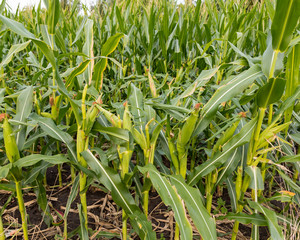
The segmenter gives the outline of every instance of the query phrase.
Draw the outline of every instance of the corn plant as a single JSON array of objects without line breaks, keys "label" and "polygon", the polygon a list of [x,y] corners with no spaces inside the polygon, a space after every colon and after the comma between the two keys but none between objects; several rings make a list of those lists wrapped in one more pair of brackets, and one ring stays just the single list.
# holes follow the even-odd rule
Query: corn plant
[{"label": "corn plant", "polygon": [[[233,1],[209,0],[177,4],[173,1],[142,1],[138,0],[100,1],[90,10],[77,0],[66,4],[56,0],[46,0],[46,10],[41,7],[10,12],[4,0],[0,5],[1,36],[0,41],[0,117],[3,121],[0,141],[0,186],[16,194],[19,205],[24,239],[32,237],[22,195],[33,189],[37,196],[37,202],[48,226],[59,225],[51,214],[51,208],[59,215],[63,224],[62,239],[72,238],[75,233],[68,232],[69,212],[78,194],[80,200],[77,204],[80,225],[77,231],[79,238],[86,239],[102,235],[90,227],[88,200],[91,186],[102,189],[110,195],[122,216],[122,229],[119,234],[124,239],[135,238],[137,234],[141,239],[156,239],[159,235],[153,230],[151,212],[151,196],[155,191],[176,221],[168,239],[216,239],[220,236],[218,220],[226,219],[235,223],[228,233],[232,239],[240,239],[239,225],[251,226],[251,239],[260,239],[262,232],[261,227],[267,228],[271,239],[284,239],[293,236],[300,237],[295,217],[299,211],[300,196],[299,183],[299,118],[299,58],[299,22],[300,0]],[[50,186],[55,191],[72,186],[63,215],[53,208],[46,195],[48,187],[46,169],[54,166],[58,168],[58,186]],[[217,199],[223,196],[229,196],[230,205],[225,203],[227,213],[219,210]],[[62,177],[66,165],[70,166],[70,178],[65,183]],[[5,235],[6,221],[0,219],[0,240]],[[275,207],[274,201],[280,202],[282,209]]]}]

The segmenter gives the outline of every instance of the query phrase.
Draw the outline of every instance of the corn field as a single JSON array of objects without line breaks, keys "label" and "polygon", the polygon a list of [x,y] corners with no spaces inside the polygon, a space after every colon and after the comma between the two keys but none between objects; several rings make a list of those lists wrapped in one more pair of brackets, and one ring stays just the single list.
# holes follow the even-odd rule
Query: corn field
[{"label": "corn field", "polygon": [[44,0],[46,7],[26,8],[11,12],[6,2],[2,0],[0,7],[0,209],[0,240],[9,239],[170,239],[181,240],[247,239],[300,240],[300,234],[300,49],[300,0],[208,0],[188,1],[180,5],[172,0],[101,0],[91,9],[77,1]]}]

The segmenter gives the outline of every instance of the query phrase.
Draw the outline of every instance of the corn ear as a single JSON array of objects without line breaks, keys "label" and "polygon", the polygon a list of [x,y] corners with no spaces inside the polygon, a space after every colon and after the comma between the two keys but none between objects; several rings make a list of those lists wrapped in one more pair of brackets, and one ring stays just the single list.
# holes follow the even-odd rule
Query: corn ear
[{"label": "corn ear", "polygon": [[233,135],[240,121],[240,117],[236,122],[232,123],[234,124],[226,130],[221,138],[219,138],[215,145],[214,144],[213,151],[216,152],[219,150],[219,147],[222,147]]},{"label": "corn ear", "polygon": [[121,175],[122,179],[124,179],[126,172],[127,174],[129,169],[129,165],[132,155],[133,151],[131,150],[127,150],[122,153],[121,162]]},{"label": "corn ear", "polygon": [[110,112],[106,110],[100,106],[99,105],[95,105],[100,111],[101,112],[103,113],[106,118],[114,127],[118,127],[122,125],[122,120],[120,119],[116,116]]},{"label": "corn ear", "polygon": [[54,121],[58,118],[60,107],[60,106],[62,99],[62,95],[58,95],[60,96],[57,96],[54,100],[53,97],[50,97],[49,102],[51,106],[51,117]]},{"label": "corn ear", "polygon": [[95,104],[98,104],[96,103],[88,110],[86,118],[85,131],[86,134],[90,133],[91,130],[93,126],[100,111],[96,106],[95,108]]},{"label": "corn ear", "polygon": [[41,112],[41,116],[52,119],[52,114],[47,112]]},{"label": "corn ear", "polygon": [[128,102],[126,101],[124,104],[125,109],[123,117],[123,129],[127,129],[127,130],[131,131],[132,127],[132,122],[128,106]]},{"label": "corn ear", "polygon": [[235,191],[236,189],[236,196],[239,201],[241,194],[242,183],[243,171],[243,170],[242,166],[239,166],[237,170],[236,188]]},{"label": "corn ear", "polygon": [[19,159],[20,157],[19,151],[17,146],[15,137],[11,126],[9,123],[7,118],[4,119],[3,128],[3,133],[5,148],[6,154],[10,162],[13,163]]},{"label": "corn ear", "polygon": [[137,129],[133,128],[131,133],[132,133],[133,136],[135,141],[138,143],[143,150],[147,149],[147,143],[146,138],[144,134],[139,132]]},{"label": "corn ear", "polygon": [[170,153],[172,162],[176,170],[176,174],[180,173],[179,172],[179,164],[177,155],[175,145],[171,139],[172,138],[168,138],[168,142],[169,148]]},{"label": "corn ear", "polygon": [[179,132],[177,142],[177,148],[183,148],[187,145],[190,140],[197,121],[198,120],[199,110],[200,105],[197,104],[195,107],[194,111],[191,114],[187,119],[182,128]]},{"label": "corn ear", "polygon": [[154,81],[150,73],[150,71],[148,71],[148,75],[149,83],[150,88],[152,97],[155,98],[157,97],[157,92]]},{"label": "corn ear", "polygon": [[86,140],[86,136],[84,131],[83,130],[79,128],[77,131],[77,143],[76,141],[77,147],[77,157],[79,162],[83,167],[87,167],[87,164],[83,157],[82,157],[80,153],[84,151],[85,150]]}]

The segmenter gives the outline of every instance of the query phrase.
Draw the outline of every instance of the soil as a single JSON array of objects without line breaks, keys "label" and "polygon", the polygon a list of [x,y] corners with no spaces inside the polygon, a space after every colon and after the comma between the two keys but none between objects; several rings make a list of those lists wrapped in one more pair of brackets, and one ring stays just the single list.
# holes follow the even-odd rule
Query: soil
[{"label": "soil", "polygon": [[[24,190],[24,200],[28,217],[28,224],[30,239],[63,239],[64,224],[59,215],[63,215],[70,192],[71,186],[58,187],[57,167],[52,167],[47,169],[47,182],[48,186],[46,190],[48,203],[50,203],[50,210],[53,220],[47,226],[47,216],[45,216],[39,207],[35,193],[31,191]],[[114,202],[110,194],[105,192],[100,187],[91,186],[87,192],[87,202],[89,214],[88,227],[91,229],[90,234],[90,239],[121,239],[122,225],[122,211]],[[157,239],[174,239],[175,229],[175,222],[173,214],[168,207],[164,205],[157,193],[154,191],[150,191],[149,208],[149,219],[152,223],[154,231],[157,233]],[[11,234],[11,239],[22,239],[22,233],[17,231],[21,229],[21,221],[20,214],[18,210],[16,198],[12,198],[2,217],[5,230]],[[67,228],[70,237],[67,239],[80,239],[78,233],[80,229],[80,223],[77,204],[81,203],[78,195],[72,205],[67,220]],[[233,221],[225,220],[216,220],[219,239],[231,239],[231,233],[233,225]],[[251,231],[251,225],[246,225],[240,224],[238,239],[250,239]],[[70,182],[70,170],[68,165],[64,165],[62,173],[63,182]],[[2,207],[10,196],[10,192],[0,190],[0,206]],[[221,197],[225,202],[225,207],[230,210],[230,198],[225,188]],[[270,235],[266,227],[260,227],[260,240],[268,239]],[[137,235],[132,231],[129,222],[128,227],[132,239],[139,239]],[[213,198],[213,210],[217,209],[218,203],[217,204],[218,197]],[[195,239],[201,239],[195,229]],[[222,213],[214,215],[217,217]]]}]

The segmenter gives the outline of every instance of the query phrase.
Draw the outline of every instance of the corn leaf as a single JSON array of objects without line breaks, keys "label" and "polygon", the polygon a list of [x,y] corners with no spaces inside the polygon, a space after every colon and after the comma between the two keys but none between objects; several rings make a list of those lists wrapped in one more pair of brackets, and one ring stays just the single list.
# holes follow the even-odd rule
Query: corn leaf
[{"label": "corn leaf", "polygon": [[63,163],[68,162],[70,161],[62,155],[59,155],[61,154],[51,156],[39,154],[33,154],[22,158],[21,158],[14,163],[16,167],[20,168],[25,167],[32,166],[36,164],[41,161],[45,161],[54,165]]},{"label": "corn leaf", "polygon": [[103,56],[107,56],[111,54],[117,47],[119,43],[119,42],[124,35],[123,33],[118,33],[108,39],[104,44],[101,49],[101,55]]},{"label": "corn leaf", "polygon": [[87,69],[85,69],[84,74],[86,82],[87,83],[90,85],[91,84],[93,68],[94,66],[94,61],[93,56],[94,58],[93,47],[94,43],[93,36],[94,38],[93,27],[93,20],[89,19],[88,19],[85,25],[85,43],[84,43],[82,51],[90,60],[89,64],[87,65]]},{"label": "corn leaf", "polygon": [[223,183],[226,179],[235,169],[240,161],[242,157],[242,152],[240,148],[236,148],[232,154],[227,160],[224,165],[224,169],[219,173],[218,172],[218,177],[217,181],[215,185],[218,185]]},{"label": "corn leaf", "polygon": [[196,167],[193,173],[188,176],[188,181],[189,185],[193,186],[194,185],[198,182],[200,178],[208,174],[227,160],[231,153],[238,147],[250,141],[251,136],[256,124],[256,119],[253,119],[242,128],[241,131],[232,138],[225,144],[223,148],[224,150],[215,154],[213,158]]},{"label": "corn leaf", "polygon": [[245,170],[245,171],[251,179],[249,187],[257,192],[259,190],[264,190],[264,186],[263,179],[262,177],[260,168],[259,168],[255,166],[248,166]]},{"label": "corn leaf", "polygon": [[262,108],[266,108],[267,106],[276,102],[280,99],[283,93],[285,88],[286,80],[285,80],[281,78],[271,78],[264,86],[260,88],[257,94],[257,102],[258,106]]},{"label": "corn leaf", "polygon": [[274,51],[272,47],[271,41],[270,41],[267,48],[264,53],[262,59],[262,70],[265,75],[267,78],[271,77],[275,77],[281,72],[284,67],[283,61],[284,59],[284,53]]},{"label": "corn leaf", "polygon": [[23,37],[31,39],[35,39],[35,36],[25,28],[23,24],[14,20],[8,18],[2,15],[0,15],[0,20],[10,29],[14,32],[18,34]]},{"label": "corn leaf", "polygon": [[29,44],[31,42],[29,39],[29,41],[19,44],[12,45],[6,56],[2,61],[0,65],[0,68],[3,67],[3,66],[8,64],[12,59],[14,54],[16,54],[21,51],[25,49]]},{"label": "corn leaf", "polygon": [[256,202],[248,201],[249,205],[256,210],[264,215],[268,225],[269,230],[273,239],[284,239],[283,236],[282,231],[278,224],[277,216],[276,216],[275,212],[267,208],[262,206],[258,203]]},{"label": "corn leaf", "polygon": [[[297,44],[297,45],[293,47],[289,55],[288,56],[286,67],[286,81],[287,79],[286,86],[286,90],[283,97],[285,99],[293,95],[296,89],[300,84],[300,72],[299,68],[295,67],[300,65],[300,44]],[[295,106],[290,106],[285,112],[285,119],[284,117],[285,122],[289,122],[291,120],[294,107]]]},{"label": "corn leaf", "polygon": [[236,220],[243,224],[253,224],[259,226],[266,226],[268,225],[266,220],[265,217],[259,214],[253,214],[249,215],[245,213],[228,213],[230,214],[226,215],[226,219],[232,220]]},{"label": "corn leaf", "polygon": [[152,164],[148,163],[145,167],[139,167],[140,171],[145,174],[147,172],[149,173],[151,181],[153,185],[162,199],[165,204],[171,207],[174,212],[175,219],[179,226],[180,231],[181,239],[187,240],[187,239],[191,240],[193,238],[191,226],[186,216],[185,209],[180,196],[179,196],[166,178],[160,175],[160,174]]},{"label": "corn leaf", "polygon": [[201,196],[199,190],[190,186],[186,184],[181,176],[174,176],[170,175],[171,183],[175,186],[178,193],[185,202],[188,209],[189,213],[192,218],[194,223],[203,239],[217,239],[216,230],[216,225],[214,221],[210,216],[207,210],[204,206],[201,200]]},{"label": "corn leaf", "polygon": [[47,10],[48,8],[47,15],[47,22],[50,35],[51,34],[55,34],[55,30],[56,24],[57,24],[60,17],[60,1],[58,0],[48,0],[48,5]]},{"label": "corn leaf", "polygon": [[300,186],[296,183],[289,177],[284,173],[278,169],[277,170],[280,175],[290,187],[294,190],[299,194],[300,194]]},{"label": "corn leaf", "polygon": [[[13,119],[21,122],[26,122],[26,121],[30,114],[32,110],[33,102],[33,88],[34,87],[30,86],[21,91],[21,92],[17,100],[17,106],[15,118]],[[17,129],[16,138],[16,142],[18,146],[18,149],[20,150],[22,149],[25,142],[26,129],[27,128],[21,125],[18,125]]]},{"label": "corn leaf", "polygon": [[130,107],[131,105],[130,111],[132,114],[133,115],[135,124],[140,125],[138,126],[142,131],[142,126],[145,122],[145,116],[143,108],[143,96],[141,91],[142,90],[138,89],[133,83],[130,85],[132,94],[130,95],[129,99]]},{"label": "corn leaf", "polygon": [[79,178],[79,174],[74,180],[72,186],[69,197],[68,198],[65,211],[64,212],[64,221],[67,221],[67,217],[69,212],[70,211],[72,202],[76,199],[76,197],[78,194]]},{"label": "corn leaf", "polygon": [[151,224],[146,217],[136,205],[134,199],[130,194],[128,188],[122,183],[119,175],[112,169],[105,166],[94,156],[90,150],[85,150],[87,151],[82,152],[82,156],[84,157],[87,162],[89,166],[95,173],[98,179],[106,188],[110,190],[113,200],[120,206],[121,206],[129,217],[133,227],[138,233],[141,239],[145,239],[149,240],[156,239],[155,233],[152,231]]},{"label": "corn leaf", "polygon": [[282,157],[277,163],[292,162],[300,162],[300,154],[297,155],[289,156]]},{"label": "corn leaf", "polygon": [[73,81],[75,77],[83,73],[88,67],[91,62],[91,60],[85,60],[85,61],[79,64],[80,65],[76,67],[71,73],[68,77],[65,84],[68,89],[73,85]]},{"label": "corn leaf", "polygon": [[129,134],[128,130],[120,128],[114,127],[106,127],[102,126],[98,121],[94,123],[93,130],[93,131],[97,131],[103,133],[105,133],[109,135],[117,138],[123,141],[129,142]]},{"label": "corn leaf", "polygon": [[37,166],[32,169],[28,174],[25,180],[24,179],[24,184],[26,185],[31,183],[36,180],[36,179],[40,173],[43,174],[45,174],[48,167],[52,166],[52,164],[48,162],[45,161],[44,163],[42,160],[41,164],[37,164]]},{"label": "corn leaf", "polygon": [[231,200],[231,205],[233,213],[234,212],[236,212],[237,204],[238,203],[237,198],[236,190],[235,185],[232,179],[232,177],[229,177],[225,180],[226,186],[227,184],[229,196]]},{"label": "corn leaf", "polygon": [[75,150],[75,146],[73,138],[67,133],[58,128],[54,122],[53,121],[53,120],[48,118],[42,117],[36,114],[32,114],[30,117],[34,120],[38,122],[43,131],[53,138],[66,144],[67,147],[71,154],[72,158],[73,161],[77,162],[77,156]]},{"label": "corn leaf", "polygon": [[272,34],[272,43],[273,49],[279,51],[284,52],[288,46],[292,38],[292,35],[298,21],[300,14],[300,0],[288,0],[290,1],[282,0],[277,0],[276,5],[275,15],[273,19],[271,30]]},{"label": "corn leaf", "polygon": [[258,78],[262,76],[261,68],[256,65],[240,74],[236,76],[226,84],[218,89],[210,99],[205,105],[201,113],[200,120],[196,126],[195,131],[193,135],[197,135],[203,131],[208,125],[211,121],[218,109],[220,103],[225,102],[229,100],[239,94],[245,89],[249,86]]}]

